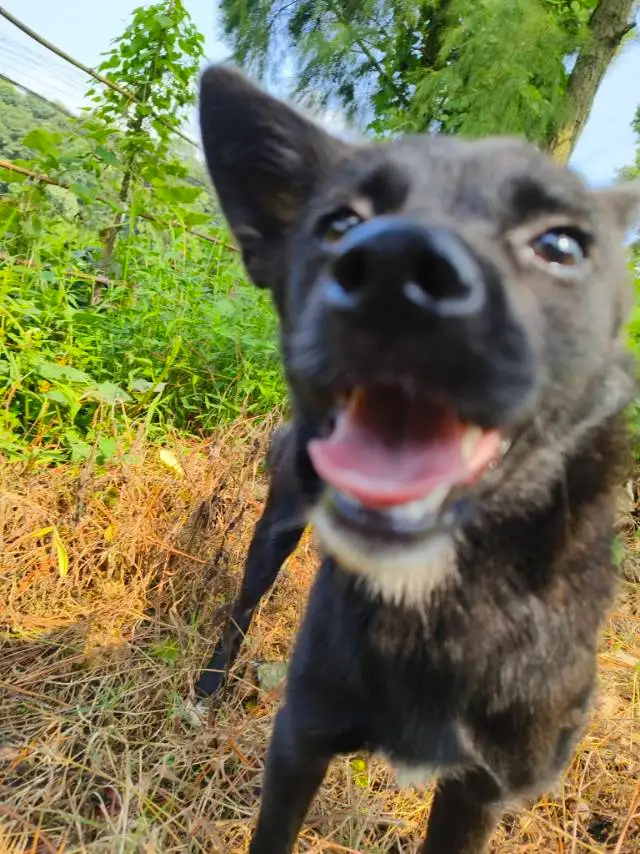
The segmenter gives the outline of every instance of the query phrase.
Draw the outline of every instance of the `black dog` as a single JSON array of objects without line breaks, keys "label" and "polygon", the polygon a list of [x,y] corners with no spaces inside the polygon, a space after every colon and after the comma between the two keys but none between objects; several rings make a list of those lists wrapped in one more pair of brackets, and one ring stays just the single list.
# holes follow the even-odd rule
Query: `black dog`
[{"label": "black dog", "polygon": [[413,782],[440,777],[423,852],[429,854],[476,854],[482,850],[506,803],[538,792],[563,771],[586,720],[594,685],[598,628],[616,580],[612,560],[612,495],[625,454],[622,413],[635,388],[621,330],[632,301],[622,242],[640,195],[637,186],[593,192],[577,177],[522,141],[498,138],[474,142],[442,137],[414,137],[377,145],[347,146],[255,87],[233,69],[214,67],[204,74],[201,91],[201,126],[207,162],[225,214],[241,246],[248,273],[257,285],[270,288],[281,320],[281,341],[294,414],[274,456],[272,493],[256,534],[235,619],[240,629],[302,531],[281,525],[307,506],[325,552],[291,662],[284,707],[277,715],[251,854],[284,854],[291,850],[306,812],[333,755],[365,749],[385,754]]}]

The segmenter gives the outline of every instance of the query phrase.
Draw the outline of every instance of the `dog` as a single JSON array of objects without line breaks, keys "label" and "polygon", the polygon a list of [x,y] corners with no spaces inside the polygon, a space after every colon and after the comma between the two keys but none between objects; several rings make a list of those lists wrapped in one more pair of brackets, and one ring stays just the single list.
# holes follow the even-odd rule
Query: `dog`
[{"label": "dog", "polygon": [[201,79],[200,120],[206,162],[220,203],[254,285],[269,289],[280,320],[280,339],[293,413],[272,454],[271,492],[255,535],[234,617],[240,638],[259,599],[310,518],[325,556],[315,578],[290,664],[283,704],[276,715],[250,854],[288,854],[333,756],[362,750],[384,755],[409,785],[438,780],[422,854],[476,854],[484,850],[506,806],[539,794],[561,775],[586,724],[595,683],[598,630],[616,586],[612,556],[613,495],[627,462],[625,408],[635,392],[635,368],[625,344],[624,325],[634,300],[626,266],[624,237],[637,215],[640,199],[637,183],[597,190],[523,140],[498,137],[474,141],[436,135],[352,144],[336,138],[229,67],[212,66]]}]

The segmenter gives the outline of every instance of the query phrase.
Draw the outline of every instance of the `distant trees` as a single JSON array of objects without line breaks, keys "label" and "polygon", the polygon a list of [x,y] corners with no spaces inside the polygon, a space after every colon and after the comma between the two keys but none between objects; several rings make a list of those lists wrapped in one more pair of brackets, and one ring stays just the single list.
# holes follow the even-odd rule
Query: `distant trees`
[{"label": "distant trees", "polygon": [[600,81],[628,33],[633,29],[634,0],[221,0],[224,25],[238,60],[256,73],[274,78],[293,73],[298,94],[316,103],[340,105],[363,126],[378,134],[436,129],[473,136],[501,132],[521,134],[547,147],[561,160],[567,160],[586,121]]},{"label": "distant trees", "polygon": [[31,156],[31,150],[23,144],[23,140],[29,132],[45,124],[52,130],[68,132],[72,121],[63,113],[34,96],[23,92],[5,81],[0,80],[0,159],[10,160],[25,159]]}]

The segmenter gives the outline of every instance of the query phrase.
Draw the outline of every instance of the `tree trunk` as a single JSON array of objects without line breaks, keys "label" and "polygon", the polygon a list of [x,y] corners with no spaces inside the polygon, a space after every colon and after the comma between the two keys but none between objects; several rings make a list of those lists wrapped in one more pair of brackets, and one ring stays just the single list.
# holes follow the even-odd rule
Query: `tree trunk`
[{"label": "tree trunk", "polygon": [[[106,230],[105,239],[105,248],[102,260],[101,267],[105,276],[96,279],[93,288],[90,303],[93,306],[97,305],[102,301],[105,279],[109,271],[118,233],[123,223],[125,214],[122,211],[117,214],[113,224],[110,228]],[[124,206],[127,202],[132,179],[132,165],[127,168],[122,181],[118,197],[120,204]]]},{"label": "tree trunk", "polygon": [[565,110],[559,122],[550,135],[547,148],[558,161],[565,163],[569,160],[578,138],[586,123],[599,86],[608,68],[615,57],[624,37],[635,27],[631,20],[635,0],[600,0],[593,12],[588,26],[589,32],[588,42],[580,52],[569,79],[564,105]]},{"label": "tree trunk", "polygon": [[[106,235],[105,246],[101,267],[105,276],[108,275],[118,233],[124,221],[125,214],[123,209],[117,215],[113,224]],[[135,149],[130,153],[125,166],[125,170],[118,197],[121,208],[124,209],[128,201],[130,188],[134,175],[134,170],[136,159],[136,153]],[[142,128],[143,118],[140,114],[136,114],[130,124],[127,133],[135,138]],[[91,305],[96,305],[101,302],[104,287],[103,283],[95,283],[91,299]]]}]

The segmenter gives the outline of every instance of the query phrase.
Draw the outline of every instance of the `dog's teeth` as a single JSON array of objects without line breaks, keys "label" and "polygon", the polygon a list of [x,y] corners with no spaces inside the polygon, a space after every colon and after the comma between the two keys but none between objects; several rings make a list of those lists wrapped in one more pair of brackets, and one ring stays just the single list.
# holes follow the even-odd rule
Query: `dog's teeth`
[{"label": "dog's teeth", "polygon": [[[380,512],[398,523],[414,523],[422,521],[426,516],[439,510],[451,490],[451,484],[442,484],[425,497],[402,504],[389,506]],[[358,509],[362,508],[366,509],[358,499],[346,493],[342,493],[342,501]]]},{"label": "dog's teeth", "polygon": [[500,454],[503,456],[508,452],[512,444],[510,439],[502,439],[500,446]]},{"label": "dog's teeth", "polygon": [[483,430],[478,427],[469,427],[464,433],[461,442],[461,451],[463,458],[466,462],[472,461],[476,448],[483,435]]},{"label": "dog's teeth", "polygon": [[419,521],[426,515],[439,509],[450,490],[450,485],[444,484],[432,491],[428,496],[404,504],[393,506],[387,510],[388,515],[400,521],[415,522]]}]

